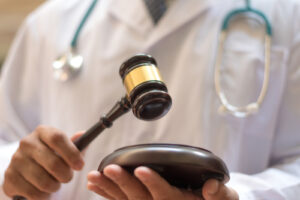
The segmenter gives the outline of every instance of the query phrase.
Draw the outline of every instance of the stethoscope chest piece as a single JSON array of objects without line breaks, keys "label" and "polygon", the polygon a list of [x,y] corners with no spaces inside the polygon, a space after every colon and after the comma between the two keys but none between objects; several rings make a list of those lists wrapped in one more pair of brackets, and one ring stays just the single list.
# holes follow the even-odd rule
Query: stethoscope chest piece
[{"label": "stethoscope chest piece", "polygon": [[83,65],[83,58],[82,56],[75,53],[73,49],[72,49],[65,53],[64,55],[60,56],[54,61],[52,65],[54,73],[54,78],[59,81],[64,82],[76,76],[81,69]]},{"label": "stethoscope chest piece", "polygon": [[70,50],[65,54],[59,57],[54,61],[52,66],[54,71],[54,78],[59,81],[64,82],[78,75],[83,65],[83,57],[77,54],[74,50],[76,49],[78,37],[86,21],[95,7],[96,3],[97,4],[98,0],[93,0],[87,11],[83,17],[75,33],[71,43],[70,46]]}]

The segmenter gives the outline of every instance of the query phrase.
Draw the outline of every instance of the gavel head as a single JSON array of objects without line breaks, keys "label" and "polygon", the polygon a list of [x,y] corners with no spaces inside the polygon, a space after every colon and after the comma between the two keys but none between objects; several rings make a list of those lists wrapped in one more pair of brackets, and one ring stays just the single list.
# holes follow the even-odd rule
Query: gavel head
[{"label": "gavel head", "polygon": [[168,92],[167,88],[162,79],[158,69],[157,64],[154,58],[148,55],[143,54],[139,54],[125,61],[121,66],[119,72],[122,79],[127,92],[127,97],[132,107],[132,111],[137,118],[145,120],[155,120],[160,118],[164,116],[169,110],[171,106],[172,102],[171,98]]}]

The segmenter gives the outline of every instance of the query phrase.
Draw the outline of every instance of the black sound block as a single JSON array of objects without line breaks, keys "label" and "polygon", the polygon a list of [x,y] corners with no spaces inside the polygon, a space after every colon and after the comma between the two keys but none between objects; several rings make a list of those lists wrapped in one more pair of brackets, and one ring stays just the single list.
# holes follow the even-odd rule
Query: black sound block
[{"label": "black sound block", "polygon": [[103,159],[99,166],[98,171],[102,172],[107,165],[116,164],[122,167],[132,174],[133,174],[134,169],[140,166],[145,166],[152,169],[158,173],[170,183],[170,184],[179,188],[195,190],[201,189],[206,180],[213,178],[225,183],[229,181],[229,172],[224,162],[210,151],[200,148],[191,146],[174,144],[142,144],[140,145],[129,146],[118,149]]}]

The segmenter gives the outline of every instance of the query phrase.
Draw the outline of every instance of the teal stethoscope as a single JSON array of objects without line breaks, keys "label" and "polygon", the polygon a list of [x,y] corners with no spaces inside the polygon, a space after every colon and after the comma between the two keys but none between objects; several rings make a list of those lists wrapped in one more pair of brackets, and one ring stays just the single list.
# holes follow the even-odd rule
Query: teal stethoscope
[{"label": "teal stethoscope", "polygon": [[54,74],[54,78],[60,81],[64,82],[76,76],[80,71],[83,65],[83,57],[80,55],[76,54],[77,41],[81,31],[87,20],[90,15],[94,9],[98,1],[99,0],[93,0],[81,21],[75,33],[71,42],[69,50],[63,55],[59,57],[54,61],[52,65]]},{"label": "teal stethoscope", "polygon": [[[215,83],[215,88],[218,96],[222,104],[220,110],[231,114],[237,117],[245,117],[258,111],[265,97],[267,91],[269,79],[270,69],[270,57],[271,39],[272,31],[270,23],[266,16],[260,11],[255,9],[251,8],[250,4],[250,0],[245,0],[246,4],[245,8],[236,9],[227,14],[227,15],[223,21],[222,27],[219,36],[219,40],[218,49],[215,61],[214,69],[215,69],[214,79]],[[223,46],[227,36],[227,32],[230,20],[235,16],[250,13],[251,13],[263,19],[266,27],[265,42],[265,59],[264,78],[262,87],[259,95],[256,101],[244,106],[240,107],[235,106],[229,103],[223,90],[220,83],[220,67],[222,60],[223,50],[224,50]],[[85,23],[92,12],[98,0],[93,0],[87,11],[84,16],[79,25],[71,42],[69,51],[65,54],[53,62],[54,76],[57,80],[62,81],[66,81],[77,75],[81,69],[83,64],[83,57],[77,54],[76,53],[77,40],[80,33]]]},{"label": "teal stethoscope", "polygon": [[[250,4],[250,0],[245,0],[246,4],[246,8],[236,9],[228,13],[223,22],[220,34],[219,35],[219,41],[217,53],[214,66],[215,72],[214,76],[215,86],[216,91],[219,98],[221,102],[220,111],[223,112],[229,113],[237,117],[247,117],[248,115],[256,113],[259,109],[265,97],[268,87],[270,71],[270,60],[271,42],[272,30],[271,25],[268,19],[261,11],[251,8]],[[220,64],[221,66],[223,48],[226,37],[230,19],[236,16],[245,13],[250,13],[255,15],[259,17],[264,20],[266,30],[265,31],[265,37],[264,52],[265,56],[264,61],[265,64],[264,69],[264,74],[262,87],[259,95],[256,101],[244,106],[238,107],[233,105],[229,103],[223,90],[220,83]]]}]

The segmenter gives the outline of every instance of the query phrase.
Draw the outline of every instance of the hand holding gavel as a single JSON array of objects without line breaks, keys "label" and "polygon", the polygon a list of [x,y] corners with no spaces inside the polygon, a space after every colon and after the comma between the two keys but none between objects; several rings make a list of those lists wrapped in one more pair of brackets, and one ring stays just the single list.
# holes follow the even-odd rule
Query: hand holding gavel
[{"label": "hand holding gavel", "polygon": [[140,119],[147,120],[155,120],[165,115],[171,107],[171,98],[167,92],[167,88],[162,79],[156,66],[156,61],[151,56],[141,54],[133,57],[124,62],[120,68],[120,74],[127,92],[126,96],[121,99],[114,107],[83,135],[72,143],[63,132],[53,128],[42,126],[38,127],[34,132],[20,141],[20,147],[14,155],[6,172],[3,188],[5,192],[8,196],[14,196],[13,200],[21,200],[26,198],[34,200],[38,200],[47,199],[51,194],[59,189],[61,183],[69,182],[72,178],[73,170],[80,170],[83,166],[83,161],[80,152],[89,144],[106,128],[110,127],[113,121],[125,113],[131,108],[135,116]]}]

